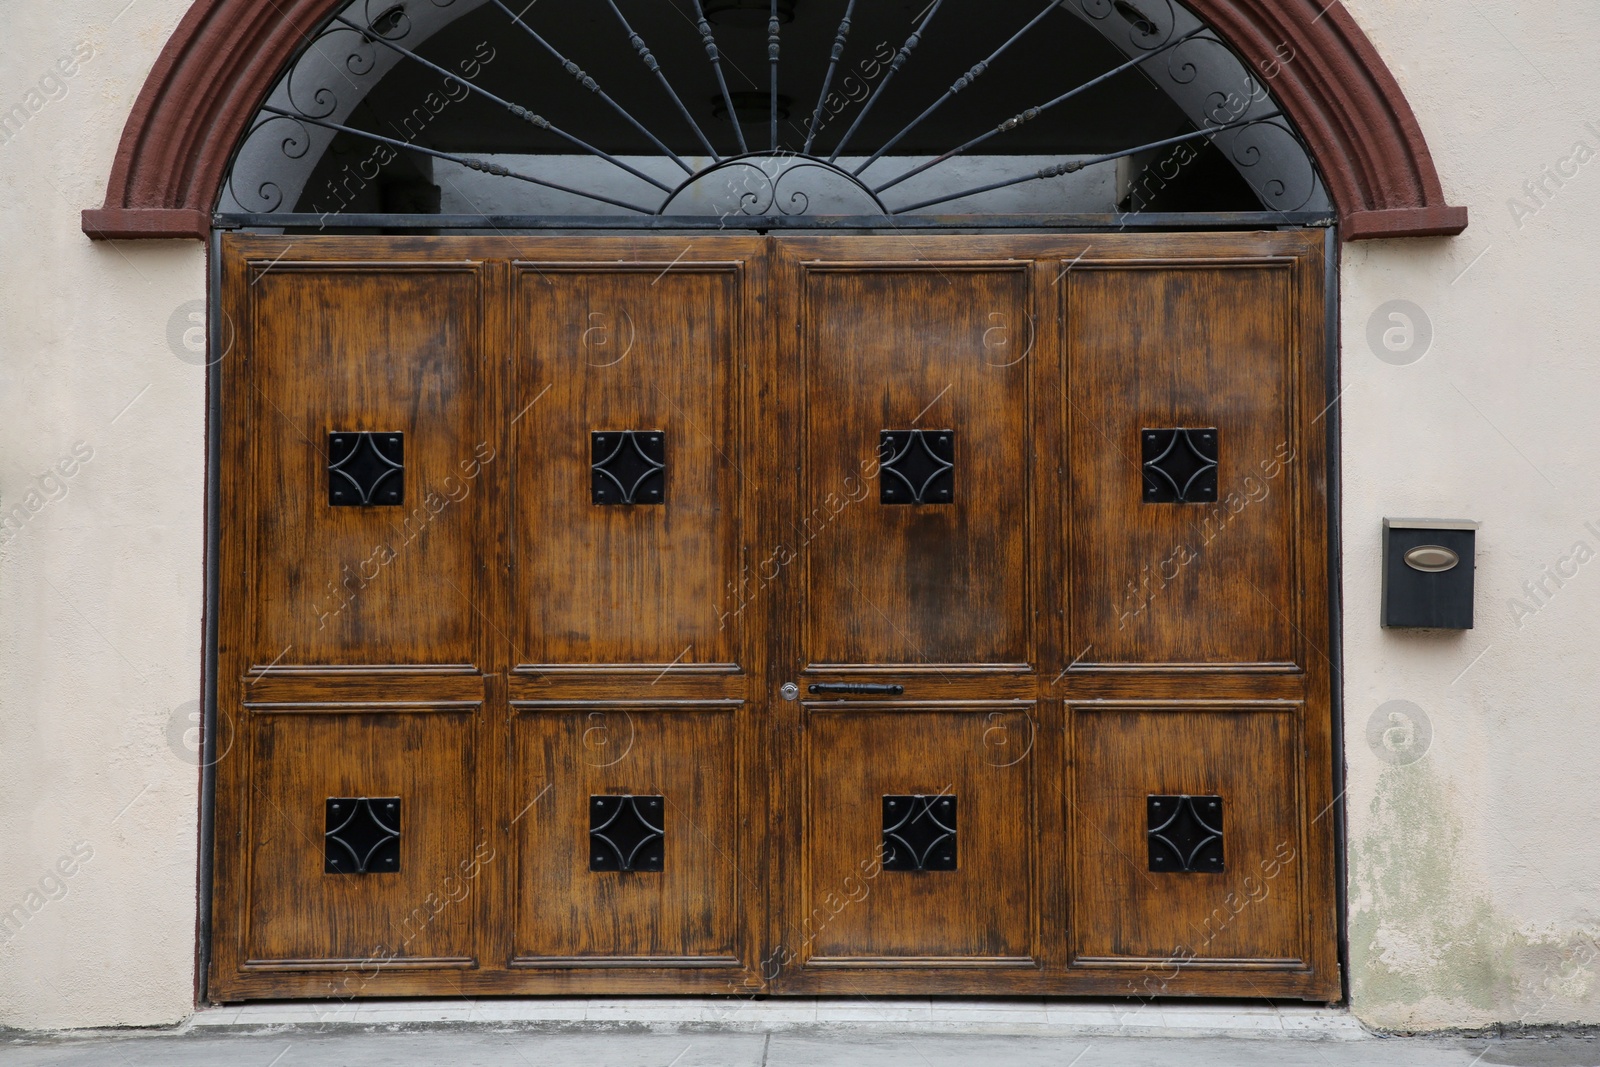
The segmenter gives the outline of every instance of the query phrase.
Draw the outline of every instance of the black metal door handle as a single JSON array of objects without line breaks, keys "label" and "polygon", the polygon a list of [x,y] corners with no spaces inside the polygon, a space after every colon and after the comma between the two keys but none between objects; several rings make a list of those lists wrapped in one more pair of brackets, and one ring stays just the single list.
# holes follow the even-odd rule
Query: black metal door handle
[{"label": "black metal door handle", "polygon": [[904,693],[904,688],[901,684],[879,683],[813,683],[808,686],[808,691],[813,694],[833,693],[838,694],[855,694],[900,695]]}]

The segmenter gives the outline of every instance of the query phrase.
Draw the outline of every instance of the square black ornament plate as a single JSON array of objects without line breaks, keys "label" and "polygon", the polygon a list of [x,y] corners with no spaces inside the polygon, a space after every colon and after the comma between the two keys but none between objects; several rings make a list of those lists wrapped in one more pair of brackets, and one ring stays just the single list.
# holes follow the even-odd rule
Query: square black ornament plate
[{"label": "square black ornament plate", "polygon": [[330,797],[325,800],[325,873],[360,874],[397,872],[400,868],[401,800],[397,797],[372,798],[364,797]]},{"label": "square black ornament plate", "polygon": [[1194,428],[1144,429],[1140,431],[1142,457],[1143,501],[1150,504],[1177,504],[1210,502],[1218,500],[1218,429],[1212,428]]},{"label": "square black ornament plate", "polygon": [[591,432],[591,485],[592,503],[599,505],[659,505],[665,503],[666,437],[664,431],[607,430]]},{"label": "square black ornament plate", "polygon": [[400,506],[404,498],[404,434],[399,432],[346,431],[329,433],[327,441],[328,503],[332,506]]},{"label": "square black ornament plate", "polygon": [[595,795],[590,797],[590,871],[659,872],[664,870],[664,798],[659,795]]},{"label": "square black ornament plate", "polygon": [[1147,837],[1149,870],[1157,872],[1218,873],[1224,871],[1223,802],[1220,796],[1150,795],[1147,799]]},{"label": "square black ornament plate", "polygon": [[879,458],[880,503],[886,505],[940,505],[953,503],[953,475],[955,451],[953,430],[914,430],[880,430]]},{"label": "square black ornament plate", "polygon": [[882,800],[883,870],[910,872],[957,870],[957,798],[948,794],[915,795],[883,795]]}]

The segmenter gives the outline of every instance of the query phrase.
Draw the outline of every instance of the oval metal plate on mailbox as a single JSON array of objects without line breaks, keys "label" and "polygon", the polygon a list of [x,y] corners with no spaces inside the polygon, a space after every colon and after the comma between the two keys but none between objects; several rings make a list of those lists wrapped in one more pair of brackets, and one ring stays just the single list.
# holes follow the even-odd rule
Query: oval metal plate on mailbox
[{"label": "oval metal plate on mailbox", "polygon": [[1422,545],[1411,549],[1404,554],[1404,563],[1413,569],[1424,572],[1437,573],[1448,571],[1456,567],[1460,561],[1459,555],[1451,549],[1437,545]]}]

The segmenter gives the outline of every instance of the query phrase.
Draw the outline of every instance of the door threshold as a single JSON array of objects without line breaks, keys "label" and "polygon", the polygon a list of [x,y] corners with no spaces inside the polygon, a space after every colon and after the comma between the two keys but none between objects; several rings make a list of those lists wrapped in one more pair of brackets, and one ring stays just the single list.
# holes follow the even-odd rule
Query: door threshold
[{"label": "door threshold", "polygon": [[185,1023],[183,1030],[249,1029],[290,1026],[386,1027],[484,1025],[605,1031],[621,1028],[658,1030],[765,1031],[839,1027],[882,1032],[896,1031],[1107,1036],[1361,1039],[1370,1036],[1348,1009],[1310,1005],[1192,1004],[1169,1002],[926,999],[808,998],[745,1000],[676,998],[496,998],[472,1000],[392,1000],[272,1002],[202,1008]]}]

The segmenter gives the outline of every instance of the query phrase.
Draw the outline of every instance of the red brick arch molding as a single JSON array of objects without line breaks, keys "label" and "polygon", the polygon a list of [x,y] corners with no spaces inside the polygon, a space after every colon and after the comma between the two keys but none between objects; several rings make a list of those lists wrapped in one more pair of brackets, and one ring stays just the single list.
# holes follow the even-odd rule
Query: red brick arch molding
[{"label": "red brick arch molding", "polygon": [[[1345,240],[1459,234],[1467,225],[1467,208],[1448,205],[1422,132],[1396,81],[1369,40],[1340,2],[1324,8],[1324,0],[1186,0],[1187,6],[1229,43],[1264,79],[1275,98],[1293,118],[1308,143],[1337,207]],[[212,211],[233,150],[280,73],[306,41],[345,0],[196,0],[163,50],[139,94],[120,141],[103,207],[83,211],[83,231],[94,239],[203,238],[209,234]]]}]

